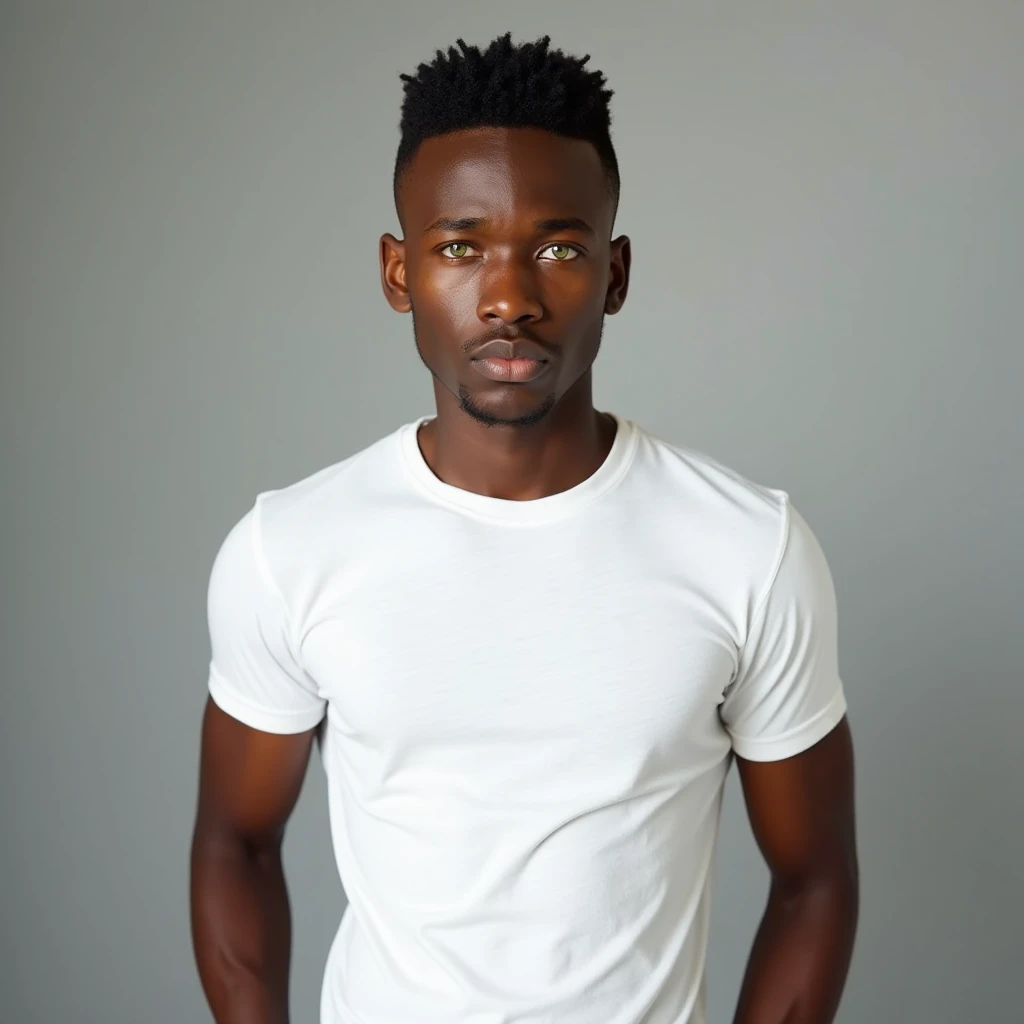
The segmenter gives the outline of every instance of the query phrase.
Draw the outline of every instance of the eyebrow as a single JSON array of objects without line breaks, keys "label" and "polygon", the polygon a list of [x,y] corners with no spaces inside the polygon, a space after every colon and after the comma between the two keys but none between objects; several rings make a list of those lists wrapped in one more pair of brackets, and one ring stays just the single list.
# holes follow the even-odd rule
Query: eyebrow
[{"label": "eyebrow", "polygon": [[535,226],[538,230],[549,232],[567,230],[593,234],[597,234],[594,230],[586,221],[576,217],[554,218],[535,222]]},{"label": "eyebrow", "polygon": [[[597,233],[586,221],[576,217],[565,218],[554,218],[535,221],[534,225],[537,230],[547,232],[566,230],[577,231],[593,235]],[[468,231],[481,228],[489,222],[484,218],[456,218],[440,217],[426,228],[424,233],[435,231]]]}]

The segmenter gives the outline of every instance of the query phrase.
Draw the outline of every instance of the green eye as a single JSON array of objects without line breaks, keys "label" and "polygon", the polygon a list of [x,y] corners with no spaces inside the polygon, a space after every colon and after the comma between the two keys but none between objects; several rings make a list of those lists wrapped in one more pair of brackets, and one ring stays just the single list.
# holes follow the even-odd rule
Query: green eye
[{"label": "green eye", "polygon": [[450,256],[454,258],[463,258],[467,253],[470,247],[465,243],[450,243],[449,245],[445,246],[442,252],[447,251]]},{"label": "green eye", "polygon": [[577,255],[577,251],[565,244],[555,244],[548,247],[545,251],[551,253],[554,260],[559,261],[565,261],[574,257]]}]

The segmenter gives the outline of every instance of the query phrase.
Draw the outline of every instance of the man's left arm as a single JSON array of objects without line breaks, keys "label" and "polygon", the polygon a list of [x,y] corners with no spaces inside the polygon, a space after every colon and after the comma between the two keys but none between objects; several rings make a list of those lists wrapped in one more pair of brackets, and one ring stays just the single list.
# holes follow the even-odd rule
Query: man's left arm
[{"label": "man's left arm", "polygon": [[858,917],[859,877],[855,837],[853,746],[848,722],[845,716],[829,734],[801,754],[775,761],[736,760],[752,831],[772,876],[768,901],[752,948],[741,989],[734,1024],[829,1024],[833,1021],[849,969]]}]

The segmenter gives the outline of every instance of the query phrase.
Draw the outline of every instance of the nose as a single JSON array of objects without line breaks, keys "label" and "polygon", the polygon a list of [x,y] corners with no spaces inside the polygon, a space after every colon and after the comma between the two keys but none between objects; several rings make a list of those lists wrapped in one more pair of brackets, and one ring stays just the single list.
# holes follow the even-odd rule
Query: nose
[{"label": "nose", "polygon": [[477,309],[478,318],[485,322],[499,321],[509,324],[527,323],[539,320],[544,315],[537,281],[527,268],[514,259],[493,260],[485,275]]}]

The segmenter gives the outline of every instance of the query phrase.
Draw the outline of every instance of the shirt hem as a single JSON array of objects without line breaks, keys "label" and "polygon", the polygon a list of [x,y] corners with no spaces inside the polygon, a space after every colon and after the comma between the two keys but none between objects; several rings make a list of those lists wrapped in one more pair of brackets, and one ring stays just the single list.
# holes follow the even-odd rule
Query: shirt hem
[{"label": "shirt hem", "polygon": [[270,710],[251,704],[238,696],[215,670],[211,669],[208,685],[209,693],[213,700],[223,711],[244,724],[261,731],[276,734],[296,734],[304,732],[319,724],[324,717],[325,709],[323,705],[314,710],[288,711]]},{"label": "shirt hem", "polygon": [[808,749],[829,734],[839,724],[849,708],[844,693],[840,687],[833,696],[828,705],[808,722],[779,737],[767,739],[732,736],[732,746],[737,755],[749,761],[774,761],[794,756]]}]

